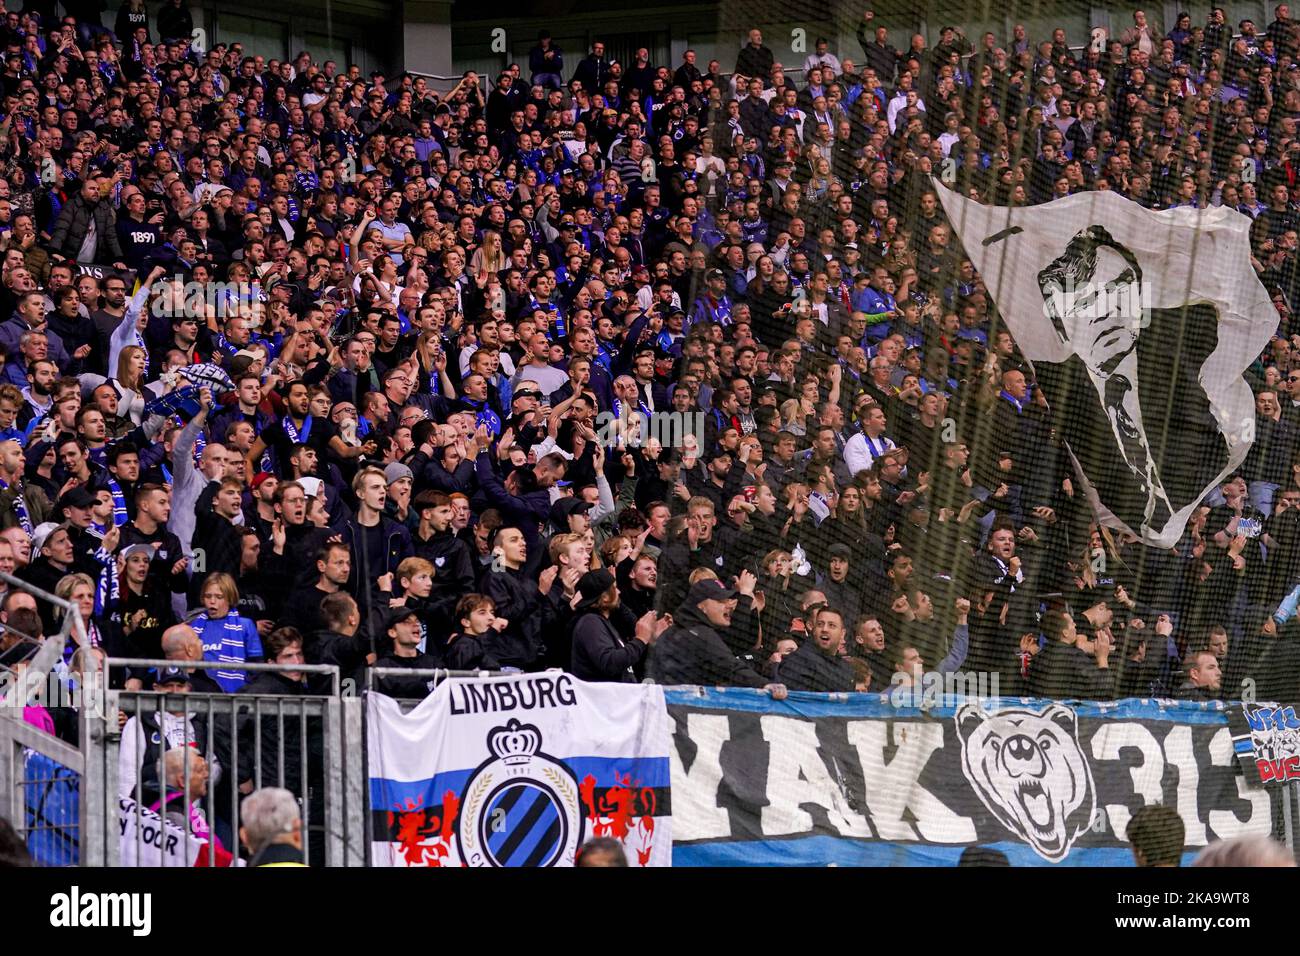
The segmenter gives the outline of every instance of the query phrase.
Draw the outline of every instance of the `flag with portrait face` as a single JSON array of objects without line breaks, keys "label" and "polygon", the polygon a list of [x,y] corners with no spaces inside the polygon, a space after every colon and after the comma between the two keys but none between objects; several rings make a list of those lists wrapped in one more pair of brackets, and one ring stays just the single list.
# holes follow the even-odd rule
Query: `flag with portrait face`
[{"label": "flag with portrait face", "polygon": [[1254,398],[1243,373],[1265,348],[1278,325],[1278,316],[1250,261],[1249,218],[1229,208],[1149,210],[1110,191],[1085,192],[1033,207],[988,206],[935,186],[953,229],[985,284],[993,304],[1028,362],[1051,410],[1051,422],[1066,443],[1084,491],[1102,525],[1133,533],[1150,546],[1171,547],[1180,537],[1190,515],[1212,489],[1242,464],[1254,439]]}]

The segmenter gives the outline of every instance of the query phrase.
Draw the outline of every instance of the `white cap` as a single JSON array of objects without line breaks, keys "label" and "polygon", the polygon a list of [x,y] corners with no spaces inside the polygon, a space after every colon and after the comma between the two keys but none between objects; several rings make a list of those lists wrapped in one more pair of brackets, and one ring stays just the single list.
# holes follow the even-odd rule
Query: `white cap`
[{"label": "white cap", "polygon": [[60,523],[47,521],[37,526],[32,533],[31,550],[33,556],[39,556],[45,542],[52,533],[61,526]]}]

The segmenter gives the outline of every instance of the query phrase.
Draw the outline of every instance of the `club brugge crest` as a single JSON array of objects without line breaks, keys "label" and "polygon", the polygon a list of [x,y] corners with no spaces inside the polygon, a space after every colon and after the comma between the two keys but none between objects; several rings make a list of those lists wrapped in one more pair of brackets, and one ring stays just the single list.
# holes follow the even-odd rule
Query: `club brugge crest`
[{"label": "club brugge crest", "polygon": [[582,841],[585,821],[581,812],[577,780],[568,768],[540,750],[543,737],[537,727],[511,718],[505,726],[494,727],[487,736],[487,746],[493,756],[478,767],[467,782],[456,838],[462,862],[471,866],[518,867],[541,867],[571,864]]}]

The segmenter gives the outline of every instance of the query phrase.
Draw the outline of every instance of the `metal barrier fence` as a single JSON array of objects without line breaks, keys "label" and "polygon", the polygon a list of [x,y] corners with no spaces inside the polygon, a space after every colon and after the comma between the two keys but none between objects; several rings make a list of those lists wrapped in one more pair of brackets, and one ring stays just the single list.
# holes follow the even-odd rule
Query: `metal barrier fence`
[{"label": "metal barrier fence", "polygon": [[[1,669],[5,682],[0,709],[0,817],[7,818],[34,855],[60,865],[75,865],[83,861],[82,845],[103,842],[106,822],[87,815],[81,803],[86,791],[77,784],[84,775],[86,746],[94,739],[93,719],[83,710],[76,713],[80,749],[24,721],[25,709],[49,682],[50,674],[62,659],[68,639],[85,633],[77,606],[9,574],[0,572],[0,580],[7,588],[23,591],[59,609],[61,622],[58,632],[41,640],[35,655],[23,667],[20,680],[16,671]],[[20,641],[36,641],[31,635],[16,634]]]},{"label": "metal barrier fence", "polygon": [[[328,677],[332,695],[205,694],[110,691],[90,675],[77,709],[79,747],[72,745],[22,721],[22,709],[0,708],[0,753],[0,813],[14,824],[36,862],[45,865],[122,866],[218,865],[239,853],[240,804],[244,796],[261,787],[280,786],[293,792],[301,807],[305,861],[330,866],[363,865],[366,851],[361,844],[365,781],[360,698],[339,696],[338,668],[322,665],[220,664],[222,670],[311,673]],[[211,661],[108,659],[107,668],[167,666],[214,669]]]},{"label": "metal barrier fence", "polygon": [[[206,826],[214,837],[199,849],[200,865],[217,863],[219,841],[227,851],[238,854],[241,799],[258,788],[273,786],[289,789],[298,799],[302,816],[305,862],[332,866],[361,865],[365,851],[357,842],[362,832],[364,770],[362,766],[361,711],[359,698],[339,698],[339,670],[327,665],[223,664],[222,669],[328,675],[332,694],[303,695],[118,693],[116,704],[122,718],[120,732],[110,732],[101,751],[114,785],[103,788],[96,814],[134,817],[123,825],[124,840],[108,842],[105,866],[140,860],[145,838],[144,811],[168,808],[172,817],[193,817],[196,831]],[[108,666],[197,666],[205,662],[113,660]],[[204,763],[192,759],[176,760],[182,767],[167,767],[166,752],[179,746],[197,751]],[[178,850],[184,860],[189,856],[190,827],[185,827]],[[190,801],[200,804],[201,814],[189,810]],[[163,803],[164,794],[180,794]]]}]

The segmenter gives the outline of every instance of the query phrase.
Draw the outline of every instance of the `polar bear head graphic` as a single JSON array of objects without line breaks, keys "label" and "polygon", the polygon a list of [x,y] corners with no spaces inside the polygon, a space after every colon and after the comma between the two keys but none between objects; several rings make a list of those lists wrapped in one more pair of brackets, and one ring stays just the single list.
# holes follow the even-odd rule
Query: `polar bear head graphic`
[{"label": "polar bear head graphic", "polygon": [[1048,862],[1058,862],[1065,857],[1074,841],[1089,827],[1095,803],[1095,789],[1090,767],[1078,741],[1076,714],[1064,705],[1052,704],[1040,711],[1025,709],[1005,709],[991,713],[983,711],[977,702],[960,706],[955,715],[958,736],[962,743],[962,767],[964,775],[989,811]]}]

